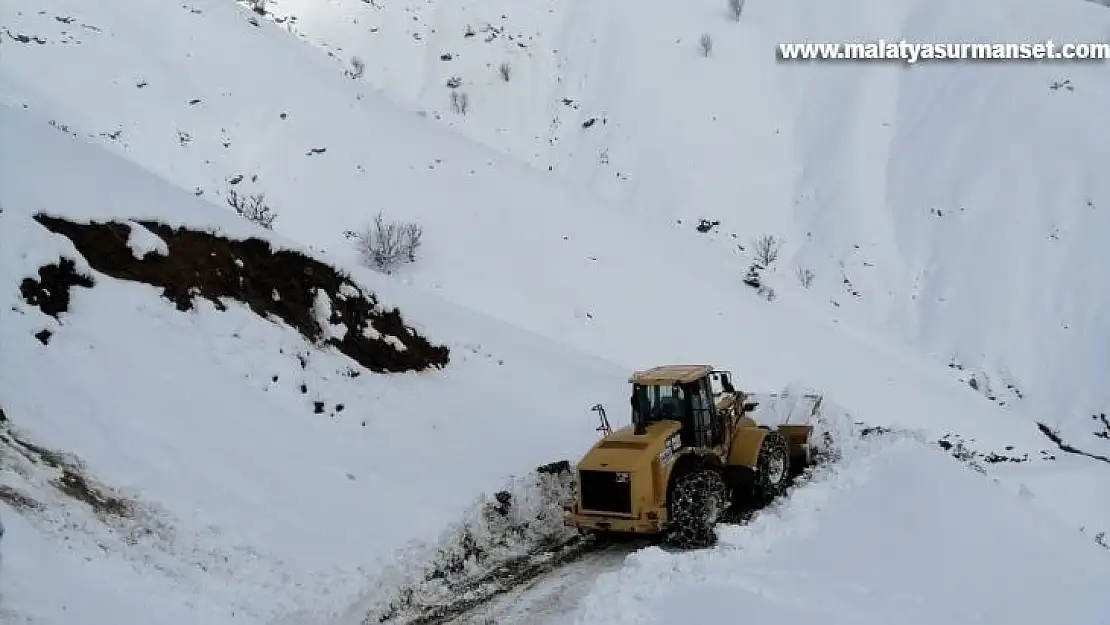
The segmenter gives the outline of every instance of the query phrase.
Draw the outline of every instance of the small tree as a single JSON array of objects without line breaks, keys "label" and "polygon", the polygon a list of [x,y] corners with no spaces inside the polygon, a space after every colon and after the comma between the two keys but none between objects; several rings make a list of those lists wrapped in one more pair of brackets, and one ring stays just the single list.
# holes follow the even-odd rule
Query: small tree
[{"label": "small tree", "polygon": [[511,75],[511,65],[507,62],[502,62],[499,67],[499,74],[502,80],[506,83],[510,81]]},{"label": "small tree", "polygon": [[754,260],[761,266],[765,268],[770,266],[777,259],[781,245],[781,243],[774,235],[766,234],[755,240],[753,246]]},{"label": "small tree", "polygon": [[239,215],[260,226],[267,229],[272,229],[272,225],[278,214],[265,203],[265,198],[263,193],[245,196],[234,189],[228,189],[227,202]]},{"label": "small tree", "polygon": [[741,16],[744,6],[744,0],[728,0],[728,10],[730,15],[736,22],[740,21]]},{"label": "small tree", "polygon": [[703,33],[699,40],[700,51],[704,57],[710,57],[713,47],[713,42],[711,36],[707,33]]},{"label": "small tree", "polygon": [[356,242],[356,249],[366,264],[372,268],[390,274],[398,265],[414,262],[416,258],[416,253],[422,243],[422,226],[415,222],[386,221],[381,211],[362,233],[351,233]]},{"label": "small tree", "polygon": [[468,113],[469,105],[469,99],[468,94],[464,92],[462,93],[453,90],[451,93],[451,103],[453,111],[458,114],[465,115]]},{"label": "small tree", "polygon": [[797,267],[795,273],[800,285],[804,288],[809,289],[815,276],[813,272],[807,268]]},{"label": "small tree", "polygon": [[356,80],[360,78],[364,75],[365,65],[359,56],[353,56],[350,60],[350,69],[346,70],[347,76]]}]

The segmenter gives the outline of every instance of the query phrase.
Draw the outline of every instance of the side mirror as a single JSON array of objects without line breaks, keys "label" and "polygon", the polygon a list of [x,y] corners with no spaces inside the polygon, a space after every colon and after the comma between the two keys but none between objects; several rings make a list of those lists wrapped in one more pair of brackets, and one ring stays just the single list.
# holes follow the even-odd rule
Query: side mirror
[{"label": "side mirror", "polygon": [[742,408],[742,412],[746,413],[754,410],[759,404],[759,402],[748,402],[743,404]]}]

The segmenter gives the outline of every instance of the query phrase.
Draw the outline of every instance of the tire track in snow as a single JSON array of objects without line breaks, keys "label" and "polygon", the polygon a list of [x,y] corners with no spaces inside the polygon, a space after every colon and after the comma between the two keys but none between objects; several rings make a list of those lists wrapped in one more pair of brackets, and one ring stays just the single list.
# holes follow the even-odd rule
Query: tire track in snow
[{"label": "tire track in snow", "polygon": [[620,543],[607,545],[578,559],[557,568],[499,596],[488,602],[445,622],[451,625],[493,625],[499,623],[513,623],[517,625],[550,625],[561,622],[572,612],[592,588],[597,578],[604,573],[619,570],[624,564],[626,557],[650,543],[647,539],[626,544]]},{"label": "tire track in snow", "polygon": [[[596,549],[588,548],[584,554],[559,564],[527,581],[496,594],[490,599],[449,619],[424,622],[448,625],[495,625],[501,623],[512,623],[516,625],[554,625],[567,622],[577,613],[594,589],[599,578],[608,573],[618,573],[625,568],[628,557],[648,548],[698,558],[700,554],[717,551],[718,548],[688,551],[669,547],[652,538],[632,538],[625,542],[599,544]],[[766,533],[767,520],[758,519],[762,510],[771,510],[777,516],[789,509],[796,494],[804,494],[804,502],[793,507],[804,509],[817,505],[829,495],[828,490],[844,480],[843,453],[847,450],[849,463],[867,456],[889,443],[890,439],[905,437],[904,433],[878,431],[873,434],[865,434],[853,440],[835,456],[808,467],[785,493],[765,504],[737,512],[736,522],[720,524],[721,547],[734,550],[746,542],[744,532],[752,533],[744,527],[754,522],[754,534]]]}]

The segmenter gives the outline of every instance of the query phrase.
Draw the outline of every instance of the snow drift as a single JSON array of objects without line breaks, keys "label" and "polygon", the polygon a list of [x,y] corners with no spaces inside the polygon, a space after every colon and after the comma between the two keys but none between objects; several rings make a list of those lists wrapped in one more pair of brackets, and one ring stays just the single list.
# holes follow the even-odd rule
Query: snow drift
[{"label": "snow drift", "polygon": [[[1044,555],[1098,577],[1110,509],[1102,487],[1109,464],[1061,450],[1014,401],[1004,409],[977,394],[954,362],[952,371],[841,315],[859,289],[868,303],[898,293],[887,311],[894,320],[920,316],[924,339],[947,362],[948,340],[1016,371],[1014,389],[1036,399],[1037,419],[1065,425],[1062,441],[1086,432],[1064,419],[1099,404],[1101,305],[1081,281],[1097,283],[1103,264],[1084,241],[1104,224],[1098,211],[1106,190],[1086,168],[1100,161],[1101,146],[1076,140],[1085,153],[1046,152],[1061,169],[1036,177],[1019,158],[963,163],[968,149],[951,127],[1019,154],[1025,135],[1004,135],[1007,120],[1052,111],[1070,127],[1041,137],[1072,146],[1081,126],[1098,127],[1107,109],[1098,86],[1101,67],[1068,68],[1074,89],[1042,89],[1040,70],[1016,67],[989,81],[957,81],[961,68],[776,67],[760,56],[777,34],[806,33],[848,37],[861,31],[964,17],[949,4],[897,3],[860,21],[855,10],[752,3],[730,44],[717,34],[716,57],[687,57],[703,19],[718,20],[724,6],[649,4],[624,22],[610,4],[569,2],[559,44],[575,77],[533,93],[518,63],[510,83],[560,111],[551,173],[515,159],[523,151],[496,145],[477,120],[486,95],[472,99],[470,141],[341,73],[339,64],[229,0],[191,0],[185,4],[63,1],[5,12],[0,66],[0,497],[6,534],[0,614],[19,623],[316,623],[346,613],[409,541],[432,544],[482,495],[541,463],[576,456],[593,441],[593,403],[626,406],[629,370],[661,362],[707,362],[733,370],[742,388],[772,392],[792,383],[816,389],[868,425],[915,431],[921,441],[958,440],[998,486],[977,473],[905,448],[877,463],[915,488],[859,476],[859,505],[902,531],[901,519],[881,516],[876,499],[914,517],[916,491],[928,488],[984,499],[968,506],[969,532],[993,524],[1000,537],[1027,538],[1028,528],[1045,530],[1011,554],[991,547],[1001,570]],[[888,181],[927,180],[929,193],[981,201],[984,222],[1014,227],[1018,235],[992,250],[1005,260],[1041,234],[1039,208],[1088,197],[1092,205],[1062,212],[1077,238],[1028,282],[984,297],[961,268],[978,267],[981,240],[974,229],[923,229],[916,217],[893,221],[882,198],[913,196],[917,186],[896,189]],[[361,268],[348,236],[378,213],[425,225],[424,245],[417,261],[387,277]],[[739,282],[751,259],[733,254],[752,234],[776,231],[789,242],[767,280],[781,294],[768,302]],[[1032,0],[1008,7],[979,3],[1029,30],[1082,16],[1076,38],[1105,23],[1102,8],[1062,4],[1043,19]],[[373,353],[405,354],[423,339],[447,350],[436,366],[385,375],[343,342],[358,341]],[[935,125],[916,122],[964,84],[998,120],[981,133],[960,112]],[[755,526],[781,533],[830,530],[858,540],[848,516],[785,508],[782,522]],[[276,215],[269,233],[226,206],[232,190],[250,197],[263,193]],[[603,595],[660,574],[649,562],[600,586],[582,618],[606,619]],[[922,515],[931,524],[917,535],[895,534],[911,558],[936,547],[936,531],[952,529],[949,518]],[[955,314],[905,304],[905,277],[932,268],[918,300],[946,298]],[[1076,582],[1066,616],[1081,620],[1105,606],[1092,585]],[[813,291],[835,315],[788,287],[790,261],[817,269]],[[958,599],[954,621],[986,608],[943,582],[924,587],[925,595]],[[273,255],[290,254],[281,272],[311,269],[321,284],[259,270]],[[716,551],[727,583],[748,574],[733,548]],[[650,606],[631,597],[628,613],[649,616],[687,599],[678,593]],[[1016,190],[1006,197],[1031,227],[1015,226],[1005,202],[988,203],[1001,180]],[[698,579],[704,557],[672,556],[684,580]],[[217,256],[175,264],[191,236]],[[735,96],[736,75],[771,87],[752,93],[741,108]],[[1036,281],[1060,280],[1055,306],[1034,298]],[[844,570],[862,583],[886,590],[882,572]],[[721,210],[721,227],[697,233],[692,220]],[[241,279],[258,295],[243,304],[225,290]],[[906,563],[866,558],[906,581]],[[399,50],[396,75],[424,80]],[[1037,108],[1020,109],[1014,94],[1037,91]],[[795,551],[774,564],[796,572],[805,564]],[[999,590],[1052,580],[999,578]],[[89,247],[82,232],[99,232],[107,253]],[[262,252],[255,260],[230,253],[249,243]],[[889,156],[890,167],[872,176],[868,164]],[[1058,340],[1062,310],[1074,342]],[[986,9],[966,28],[991,26]],[[828,591],[800,585],[814,603]],[[177,267],[171,281],[148,267]],[[675,57],[655,58],[646,51],[674,50]],[[984,269],[988,280],[1010,265]]]},{"label": "snow drift", "polygon": [[909,438],[883,436],[856,443],[845,452],[845,459],[772,509],[764,510],[750,524],[723,533],[720,547],[694,554],[669,554],[653,547],[629,556],[625,569],[603,576],[572,623],[667,623],[687,619],[729,620],[742,608],[745,618],[793,623],[818,619],[834,623],[1042,623],[1048,621],[1096,625],[1109,613],[1110,551],[1099,550],[1075,533],[1063,533],[1052,519],[996,485]]},{"label": "snow drift", "polygon": [[[953,361],[968,370],[960,376],[993,400],[1035,411],[1085,445],[1110,449],[1106,439],[1093,438],[1092,416],[1109,411],[1110,391],[1101,379],[1110,365],[1106,296],[1090,286],[1110,282],[1100,235],[1110,229],[1110,190],[1101,169],[1110,152],[1098,129],[1110,126],[1110,67],[1104,62],[786,63],[775,59],[778,43],[877,40],[921,42],[1104,42],[1110,29],[1110,11],[1091,2],[1042,0],[896,0],[877,7],[867,0],[746,2],[739,20],[730,15],[724,0],[646,1],[635,4],[578,0],[526,3],[503,1],[432,3],[410,0],[384,2],[280,0],[267,9],[282,27],[324,50],[337,74],[358,57],[364,66],[359,79],[457,131],[575,185],[629,205],[633,213],[691,234],[704,224],[703,243],[730,254],[715,262],[732,266],[728,285],[735,285],[753,259],[753,239],[772,234],[782,246],[766,277],[778,294],[826,317],[873,326],[892,340],[906,341],[945,364]],[[460,115],[451,94],[467,94],[468,110]],[[713,42],[708,58],[699,50],[702,35]]]},{"label": "snow drift", "polygon": [[[622,370],[436,299],[410,293],[369,271],[352,268],[345,283],[391,311],[395,306],[404,322],[391,330],[412,349],[415,335],[450,349],[448,365],[418,373],[379,374],[332,343],[305,336],[279,309],[264,317],[228,295],[203,290],[182,311],[161,287],[113,275],[110,259],[134,270],[134,264],[184,261],[207,262],[214,273],[236,267],[191,256],[186,233],[264,242],[316,268],[315,280],[327,280],[328,260],[273,236],[23,111],[0,107],[0,499],[5,505],[4,609],[38,623],[66,623],[75,615],[97,622],[267,622],[279,615],[318,614],[345,608],[395,546],[436,536],[444,524],[507,474],[522,472],[587,444],[593,435],[589,404],[621,395]],[[115,221],[150,224],[169,254],[146,252],[139,262],[121,225],[102,232],[101,250],[54,233],[33,217],[42,211],[58,216],[55,224]],[[83,283],[26,289],[35,302],[68,300],[51,315],[26,300],[19,286],[53,264]],[[295,310],[308,296],[288,286],[308,278],[279,273],[275,301]],[[262,276],[248,273],[260,258],[243,255],[243,277],[263,287]],[[175,267],[186,279],[199,270],[186,262]],[[372,320],[380,337],[390,330]]]}]

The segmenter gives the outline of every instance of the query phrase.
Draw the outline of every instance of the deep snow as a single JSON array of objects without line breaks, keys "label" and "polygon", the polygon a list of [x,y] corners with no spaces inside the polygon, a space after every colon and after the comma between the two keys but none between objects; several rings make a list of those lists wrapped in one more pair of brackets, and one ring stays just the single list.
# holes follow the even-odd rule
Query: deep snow
[{"label": "deep snow", "polygon": [[[770,65],[771,42],[800,28],[827,38],[847,36],[864,3],[825,8],[750,2],[734,43],[720,33],[712,59],[661,58],[648,50],[688,50],[705,20],[719,20],[724,7],[693,2],[682,13],[652,2],[630,20],[608,3],[567,2],[555,13],[524,5],[531,19],[561,19],[567,74],[516,68],[510,83],[489,82],[521,96],[503,105],[522,116],[492,141],[492,95],[471,87],[473,113],[455,131],[409,110],[399,92],[433,74],[390,43],[397,65],[383,94],[343,75],[339,64],[229,0],[153,3],[56,1],[40,10],[4,5],[0,74],[0,405],[20,438],[77,455],[90,479],[137,499],[135,519],[101,518],[51,484],[57,471],[0,448],[0,484],[44,504],[38,511],[0,505],[7,529],[0,581],[0,615],[37,623],[317,623],[361,603],[408,540],[433,540],[479,495],[543,462],[578,455],[595,436],[590,404],[603,401],[622,424],[628,370],[664,361],[708,362],[734,370],[742,387],[774,391],[788,384],[822,391],[859,421],[914,430],[925,443],[954,432],[980,451],[1030,457],[1029,462],[985,465],[991,477],[907,445],[846,467],[844,489],[817,489],[727,538],[715,555],[637,554],[629,570],[600,583],[575,619],[604,620],[611,606],[664,617],[695,599],[682,588],[712,570],[748,590],[761,581],[737,546],[779,535],[763,559],[796,577],[807,574],[808,556],[788,546],[824,536],[815,582],[769,587],[768,611],[792,588],[859,621],[895,616],[906,589],[873,604],[833,597],[821,582],[842,575],[884,592],[922,557],[936,570],[937,533],[960,530],[996,574],[990,591],[1018,597],[1004,608],[1034,615],[1029,583],[1055,589],[1064,580],[1002,575],[1036,554],[1050,570],[1088,573],[1066,592],[1077,623],[1105,608],[1107,557],[1094,538],[1110,526],[1106,463],[1061,453],[1036,429],[1033,417],[1064,426],[1065,439],[1098,452],[1087,410],[1105,404],[1105,303],[1093,285],[1104,281],[1097,243],[1061,239],[1105,232],[1102,179],[1092,168],[1105,161],[1095,132],[1107,110],[1097,65],[1067,66],[1076,90],[1049,90],[1042,79],[1060,66],[866,68]],[[153,288],[92,273],[64,237],[52,235],[29,218],[39,209],[80,219],[158,220],[273,240],[344,267],[421,332],[452,348],[445,371],[347,377],[353,362],[237,305],[178,313]],[[1004,24],[1094,36],[1109,14],[1084,2],[1001,6],[981,0],[975,5],[896,3],[857,27],[982,33]],[[390,217],[421,220],[426,236],[419,260],[388,278],[360,268],[345,230],[359,230],[382,208]],[[929,266],[920,293],[947,300],[944,310],[896,302],[853,318],[845,295],[832,313],[823,307],[842,282],[817,259],[854,256],[857,242],[884,278],[850,280],[863,291],[905,293],[905,277]],[[71,311],[56,322],[22,301],[18,284],[63,254],[97,282],[74,290]],[[969,197],[983,201],[982,223],[1009,233],[1008,244],[988,247],[980,225],[931,231],[885,198],[946,195],[954,208]],[[732,250],[732,220],[740,243],[768,230],[788,239],[771,281],[781,296],[769,303],[738,282],[747,264]],[[945,368],[951,348],[974,370],[977,352],[1012,370],[1030,402],[997,407]],[[264,193],[279,214],[272,235],[241,220],[224,204],[228,188]],[[553,172],[529,155],[537,110],[566,114]],[[936,579],[921,593],[951,603],[943,617],[972,619],[984,601]],[[832,547],[888,556],[869,542],[876,535],[906,546],[906,557],[868,559],[877,569],[863,572]],[[1046,218],[1060,218],[1061,257],[1050,262],[1032,243]],[[909,339],[915,327],[940,364],[867,323],[876,310]],[[866,133],[885,97],[899,103],[889,137]],[[388,37],[409,41],[403,2],[388,2]],[[790,286],[794,261],[818,269],[811,297]],[[692,220],[737,206],[715,235],[694,233]],[[605,147],[631,184],[594,167],[592,151]],[[660,574],[676,591],[654,603],[637,600],[637,583],[658,589]],[[1013,159],[957,158],[990,139]],[[698,106],[716,103],[729,128],[697,123]],[[137,253],[162,250],[157,238],[132,228],[129,242]],[[733,92],[746,81],[779,86],[742,100]],[[382,82],[381,54],[366,54],[368,78]],[[977,94],[976,107],[940,105],[965,91]],[[440,64],[439,48],[412,41],[418,56]],[[920,502],[966,510],[959,524]],[[1062,313],[1069,315],[1070,343],[1053,334]],[[316,5],[320,28],[330,22],[335,3]],[[569,95],[587,107],[534,105]],[[1061,128],[1014,121],[1049,114]],[[569,92],[544,86],[551,75],[565,79]],[[672,49],[671,25],[691,30]],[[474,7],[436,3],[436,14]],[[32,335],[46,327],[53,332],[46,346]],[[901,526],[919,518],[920,533]]]},{"label": "deep snow", "polygon": [[[138,499],[153,518],[138,523],[158,526],[155,536],[128,547],[112,524],[96,521],[85,506],[65,499],[49,488],[46,469],[33,470],[5,449],[3,483],[48,505],[46,510],[8,524],[0,592],[17,609],[46,623],[65,623],[74,615],[86,622],[146,622],[152,605],[165,623],[268,622],[277,612],[342,607],[376,569],[375,560],[411,539],[429,539],[484,489],[588,444],[594,433],[590,402],[621,400],[624,372],[618,367],[396,285],[367,270],[356,270],[357,279],[385,301],[400,308],[410,324],[452,348],[450,368],[438,373],[345,376],[357,364],[330,349],[320,350],[282,324],[266,322],[233,302],[224,313],[207,304],[182,314],[148,285],[116,280],[89,270],[65,238],[53,235],[30,219],[30,211],[45,209],[79,219],[117,217],[216,227],[231,236],[258,235],[258,229],[93,146],[58,132],[26,112],[5,107],[0,114],[5,140],[1,149],[0,280],[4,285],[0,398],[13,429],[36,444],[77,454],[95,479]],[[71,309],[57,323],[20,299],[19,282],[59,256],[78,258],[78,269],[95,276],[95,287],[72,289]],[[47,346],[32,335],[44,327],[54,331]],[[325,401],[326,413],[313,414],[316,400]]]},{"label": "deep snow", "polygon": [[1074,533],[1063,533],[1053,520],[989,481],[910,439],[853,445],[845,462],[803,487],[777,507],[762,512],[750,524],[723,532],[720,546],[699,553],[674,555],[652,547],[631,555],[622,569],[602,576],[573,623],[671,623],[686,620],[720,621],[733,619],[741,609],[745,620],[801,623],[816,620],[839,623],[1028,623],[1061,622],[1096,625],[1110,615],[1110,597],[1104,590],[1110,578],[1110,552],[1090,548],[1089,541]]},{"label": "deep snow", "polygon": [[[958,42],[1105,42],[1110,31],[1110,10],[1080,0],[895,0],[878,7],[866,0],[840,0],[817,5],[799,0],[748,0],[738,23],[728,18],[725,0],[623,3],[574,0],[443,2],[392,0],[388,2],[275,0],[268,9],[289,30],[327,52],[337,73],[355,56],[366,66],[360,79],[460,133],[630,208],[635,213],[690,234],[700,218],[720,222],[706,238],[734,257],[716,262],[731,269],[729,285],[747,268],[753,239],[769,232],[784,242],[770,279],[778,294],[826,317],[866,323],[893,340],[907,341],[945,365],[954,360],[973,373],[983,394],[1028,409],[1085,444],[1110,452],[1110,441],[1091,437],[1090,416],[1110,408],[1110,389],[1100,381],[1110,364],[1108,302],[1095,285],[1110,283],[1101,237],[1110,227],[1110,192],[1101,168],[1110,153],[1099,129],[1110,126],[1110,70],[1104,61],[1087,62],[783,63],[773,53],[779,43],[873,39]],[[450,92],[467,93],[470,105],[466,116],[451,110]],[[702,59],[697,42],[702,32],[712,36],[713,54]],[[800,288],[796,274],[808,270],[814,276],[808,289]],[[507,83],[499,73],[503,62],[512,68]]]},{"label": "deep snow", "polygon": [[[250,193],[261,191],[279,212],[274,230],[346,262],[358,262],[346,230],[361,230],[379,209],[394,219],[419,219],[425,230],[421,262],[402,269],[398,279],[462,305],[631,368],[655,362],[709,362],[734,371],[744,387],[774,390],[791,383],[823,389],[868,422],[916,427],[928,423],[938,437],[955,427],[989,447],[1008,445],[1035,451],[1045,440],[1028,421],[985,406],[948,372],[870,329],[851,327],[810,308],[765,301],[739,282],[741,268],[732,254],[706,245],[699,235],[629,216],[623,209],[453,134],[337,74],[321,71],[329,59],[265,21],[250,25],[251,12],[221,0],[195,4],[198,14],[168,3],[144,5],[143,13],[115,0],[98,4],[96,20],[81,18],[81,7],[60,5],[51,10],[97,26],[79,46],[58,43],[16,48],[2,68],[7,100],[92,139],[186,189],[200,188],[204,197],[220,204],[229,187]],[[47,14],[20,17],[41,32],[70,28]],[[257,65],[225,63],[231,41],[240,57],[268,60]],[[923,382],[933,389],[918,401],[905,401]],[[119,140],[105,140],[96,133],[124,128]],[[981,410],[993,416],[971,421],[962,415]],[[298,90],[287,89],[284,76],[297,76]],[[690,341],[690,328],[696,328],[707,340]],[[132,25],[141,18],[146,26],[141,35]],[[193,138],[183,145],[175,128]],[[1011,423],[1021,434],[994,426]],[[147,45],[156,31],[160,46]],[[191,80],[158,79],[181,75]],[[208,34],[201,46],[197,32]]]}]

